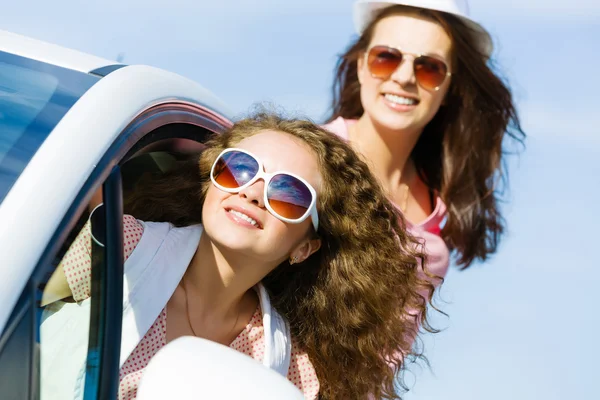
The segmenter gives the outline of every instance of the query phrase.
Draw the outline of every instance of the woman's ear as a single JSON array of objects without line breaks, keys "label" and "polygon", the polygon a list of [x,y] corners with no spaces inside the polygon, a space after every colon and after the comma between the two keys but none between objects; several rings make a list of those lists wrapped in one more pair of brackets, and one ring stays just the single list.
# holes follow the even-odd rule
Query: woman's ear
[{"label": "woman's ear", "polygon": [[451,76],[447,79],[449,80],[447,88],[445,90],[444,96],[441,103],[441,106],[445,106],[447,105],[449,101],[449,97],[451,96],[452,84],[452,76]]},{"label": "woman's ear", "polygon": [[290,264],[300,263],[304,261],[314,253],[320,249],[321,245],[321,239],[308,239],[304,241],[290,253]]}]

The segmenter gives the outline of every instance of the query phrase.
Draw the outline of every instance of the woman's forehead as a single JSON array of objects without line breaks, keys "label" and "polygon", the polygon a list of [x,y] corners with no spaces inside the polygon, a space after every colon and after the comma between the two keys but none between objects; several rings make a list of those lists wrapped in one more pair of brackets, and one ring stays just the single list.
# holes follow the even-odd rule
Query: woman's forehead
[{"label": "woman's forehead", "polygon": [[309,145],[298,138],[286,133],[272,130],[266,130],[246,138],[240,142],[235,146],[253,153],[263,164],[266,172],[287,171],[298,175],[305,179],[316,188],[320,183],[320,173],[316,155]]},{"label": "woman's forehead", "polygon": [[441,57],[445,57],[449,56],[452,46],[452,41],[448,34],[438,22],[430,18],[413,13],[395,14],[386,17],[379,21],[375,27],[370,45],[379,44],[393,46],[412,53],[437,55]]}]

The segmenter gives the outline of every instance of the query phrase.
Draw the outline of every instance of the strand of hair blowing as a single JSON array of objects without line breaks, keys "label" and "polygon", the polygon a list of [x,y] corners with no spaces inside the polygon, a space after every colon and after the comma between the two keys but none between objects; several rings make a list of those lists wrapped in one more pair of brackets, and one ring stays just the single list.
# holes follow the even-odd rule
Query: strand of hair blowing
[{"label": "strand of hair blowing", "polygon": [[202,198],[209,184],[208,174],[216,156],[225,148],[232,147],[242,139],[265,130],[285,132],[303,141],[316,153],[323,180],[318,199],[320,226],[318,234],[322,241],[322,249],[302,263],[291,265],[285,261],[263,280],[274,306],[289,321],[294,338],[307,353],[316,371],[321,386],[320,397],[326,399],[364,399],[370,394],[376,398],[397,399],[395,374],[400,371],[407,356],[419,356],[412,351],[412,340],[418,332],[417,316],[422,318],[422,326],[428,329],[425,310],[433,292],[433,286],[418,274],[423,257],[416,241],[406,231],[401,218],[387,199],[367,167],[346,143],[310,122],[298,120],[289,120],[263,113],[237,123],[230,131],[214,137],[200,157],[200,166],[176,168],[163,176],[144,181],[126,202],[126,210],[138,218],[174,222],[184,225],[200,222]]}]

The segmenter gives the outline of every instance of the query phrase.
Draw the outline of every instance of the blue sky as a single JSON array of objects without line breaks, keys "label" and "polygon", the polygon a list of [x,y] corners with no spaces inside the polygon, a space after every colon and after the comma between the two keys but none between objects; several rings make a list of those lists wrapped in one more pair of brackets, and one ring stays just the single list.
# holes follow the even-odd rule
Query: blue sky
[{"label": "blue sky", "polygon": [[[424,340],[431,367],[412,367],[412,389],[405,399],[596,399],[599,358],[600,298],[597,288],[600,277],[597,240],[600,167],[597,162],[600,155],[599,69],[600,3],[596,0],[471,0],[471,13],[486,25],[498,42],[495,55],[504,74],[513,86],[525,130],[529,136],[525,153],[510,162],[511,184],[505,207],[509,230],[498,254],[489,262],[462,272],[451,270],[441,292],[439,305],[450,317],[436,317],[434,323],[445,331]],[[327,112],[334,61],[352,36],[351,0],[270,0],[170,1],[106,0],[101,2],[37,1],[4,3],[0,17],[0,29],[5,29],[112,59],[122,52],[125,62],[148,64],[171,70],[199,81],[227,103],[237,113],[245,113],[256,101],[271,101],[288,109],[320,120]]]}]

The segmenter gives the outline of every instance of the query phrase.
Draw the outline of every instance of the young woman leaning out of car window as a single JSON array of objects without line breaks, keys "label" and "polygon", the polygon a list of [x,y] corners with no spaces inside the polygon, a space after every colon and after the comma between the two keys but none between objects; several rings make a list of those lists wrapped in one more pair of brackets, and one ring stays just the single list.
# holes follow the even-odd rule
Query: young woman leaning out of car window
[{"label": "young woman leaning out of car window", "polygon": [[[341,399],[364,398],[370,394],[378,398],[397,398],[395,373],[400,372],[407,356],[414,355],[411,348],[417,315],[423,315],[434,287],[419,274],[422,257],[416,242],[406,231],[396,208],[390,203],[366,165],[343,140],[308,121],[284,119],[264,112],[236,123],[227,133],[214,136],[196,161],[179,165],[165,174],[141,182],[126,203],[127,214],[124,218],[127,292],[129,305],[134,308],[137,327],[148,321],[142,332],[128,332],[124,321],[119,399],[135,399],[137,384],[148,361],[161,346],[183,335],[203,337],[235,348],[287,377],[309,398]],[[62,262],[68,292],[80,303],[89,297],[90,233],[87,225]],[[286,342],[271,339],[283,336],[290,339]],[[266,312],[272,323],[264,325]],[[124,309],[125,322],[131,309]]]}]

